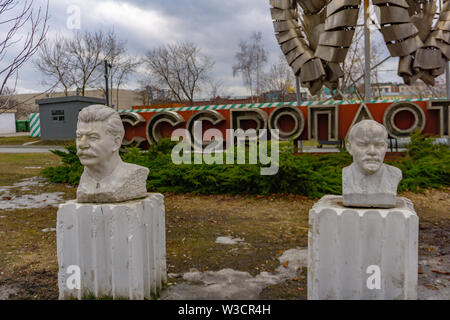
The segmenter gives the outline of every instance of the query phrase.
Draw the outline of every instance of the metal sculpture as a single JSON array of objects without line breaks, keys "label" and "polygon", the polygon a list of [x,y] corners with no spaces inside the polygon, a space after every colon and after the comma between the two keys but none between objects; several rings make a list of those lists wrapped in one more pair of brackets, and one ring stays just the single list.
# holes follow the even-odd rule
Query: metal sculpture
[{"label": "metal sculpture", "polygon": [[[302,86],[309,88],[311,95],[315,94],[325,85],[331,89],[338,89],[339,79],[344,75],[340,65],[345,59],[353,38],[358,19],[361,4],[361,0],[270,0],[272,18],[276,37],[281,48],[294,72],[301,80]],[[376,6],[380,29],[388,49],[392,57],[399,57],[398,73],[408,85],[420,79],[429,85],[434,85],[434,79],[445,72],[445,63],[450,60],[450,0],[444,0],[437,22],[433,24],[437,9],[436,0],[372,0],[372,4]]]}]

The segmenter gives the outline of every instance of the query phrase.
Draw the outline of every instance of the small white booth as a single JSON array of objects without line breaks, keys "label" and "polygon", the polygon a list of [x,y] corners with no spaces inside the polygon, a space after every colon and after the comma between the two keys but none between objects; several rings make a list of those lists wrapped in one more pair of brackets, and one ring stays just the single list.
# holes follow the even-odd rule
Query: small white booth
[{"label": "small white booth", "polygon": [[16,132],[15,113],[16,115],[17,110],[13,109],[9,110],[5,110],[7,111],[0,110],[0,134],[11,134]]}]

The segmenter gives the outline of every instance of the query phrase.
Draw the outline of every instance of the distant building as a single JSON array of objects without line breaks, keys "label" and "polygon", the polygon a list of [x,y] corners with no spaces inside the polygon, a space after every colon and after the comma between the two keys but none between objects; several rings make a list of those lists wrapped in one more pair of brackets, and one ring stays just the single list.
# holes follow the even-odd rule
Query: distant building
[{"label": "distant building", "polygon": [[[24,120],[29,118],[30,113],[39,113],[39,108],[35,101],[37,100],[52,98],[66,97],[63,92],[52,92],[50,93],[38,93],[18,94],[14,95],[14,99],[18,102],[19,115],[16,117]],[[117,98],[117,90],[113,88],[111,95],[111,105],[121,110],[124,109],[130,109],[134,105],[143,104],[143,98],[140,90],[133,90],[119,89],[118,101]],[[86,96],[89,97],[98,98],[104,100],[105,96],[103,90],[86,90]],[[76,92],[69,92],[69,96],[76,96]]]},{"label": "distant building", "polygon": [[389,82],[385,83],[372,83],[371,85],[372,95],[375,97],[394,95],[399,93],[399,85],[395,83]]},{"label": "distant building", "polygon": [[[346,89],[342,92],[345,94],[354,95],[356,92],[356,90],[354,86],[352,86],[345,88]],[[329,96],[333,95],[332,94],[331,90],[327,87],[325,86],[324,85],[323,90],[324,95]]]},{"label": "distant building", "polygon": [[[389,82],[371,83],[371,87],[372,99],[395,99],[439,97],[445,96],[445,89],[444,84],[440,83],[438,79],[436,79],[436,84],[430,88],[420,80],[416,81],[413,85],[408,85],[401,83]],[[353,98],[358,97],[356,90],[364,97],[364,84],[357,85],[357,90],[353,87],[349,87],[343,93],[346,98]],[[331,97],[331,92],[329,88],[325,87],[323,89],[323,94],[328,97]]]},{"label": "distant building", "polygon": [[[295,101],[297,100],[297,96],[295,92],[289,93],[278,91],[272,91],[270,92],[264,93],[264,101],[267,102],[290,102]],[[305,88],[300,88],[300,98],[303,102],[312,98],[309,94],[309,91]]]},{"label": "distant building", "polygon": [[53,98],[35,100],[39,106],[40,120],[40,131],[42,140],[70,140],[75,139],[75,135],[78,118],[78,114],[83,108],[93,104],[105,104],[105,99],[101,99],[82,96],[67,96],[63,97]]},{"label": "distant building", "polygon": [[16,131],[16,120],[15,115],[17,110],[13,109],[5,110],[1,110],[0,108],[0,134],[8,134],[15,133]]},{"label": "distant building", "polygon": [[428,86],[420,80],[419,80],[411,85],[407,85],[403,83],[371,83],[372,94],[373,98],[387,98],[391,97],[400,98],[424,98],[436,96],[439,97],[445,94],[445,89],[442,84],[437,80],[435,86]]},{"label": "distant building", "polygon": [[424,94],[429,92],[429,90],[427,86],[422,82],[417,81],[416,83],[412,85],[400,84],[399,87],[399,92],[404,95],[411,95]]}]

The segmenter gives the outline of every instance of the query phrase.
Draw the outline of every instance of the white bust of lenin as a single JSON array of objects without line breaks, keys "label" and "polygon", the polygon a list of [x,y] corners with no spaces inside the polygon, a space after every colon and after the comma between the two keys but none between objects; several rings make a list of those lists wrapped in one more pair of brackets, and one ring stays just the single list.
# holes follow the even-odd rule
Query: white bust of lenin
[{"label": "white bust of lenin", "polygon": [[366,207],[389,208],[395,207],[396,203],[397,188],[398,184],[402,178],[401,170],[395,167],[387,165],[383,163],[387,148],[387,142],[388,134],[386,128],[378,122],[371,120],[362,120],[356,124],[350,129],[346,146],[348,151],[353,156],[353,162],[350,166],[343,168],[342,176],[343,202],[344,206],[357,207]]},{"label": "white bust of lenin", "polygon": [[120,116],[112,108],[102,105],[91,105],[81,110],[78,116],[76,139],[77,154],[84,169],[77,192],[77,201],[84,203],[108,203],[121,202],[145,197],[147,193],[146,182],[149,170],[145,167],[123,162],[119,155],[119,151],[125,132]]}]

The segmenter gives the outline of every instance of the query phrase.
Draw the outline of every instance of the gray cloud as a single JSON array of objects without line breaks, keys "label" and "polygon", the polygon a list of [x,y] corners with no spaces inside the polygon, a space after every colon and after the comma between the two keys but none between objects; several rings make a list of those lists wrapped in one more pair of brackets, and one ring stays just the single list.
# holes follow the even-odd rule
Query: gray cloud
[{"label": "gray cloud", "polygon": [[[81,31],[89,31],[114,29],[119,38],[126,40],[129,53],[136,56],[143,56],[146,51],[156,46],[181,40],[189,40],[199,45],[204,53],[216,59],[214,78],[223,82],[225,87],[234,88],[228,90],[227,94],[236,95],[248,94],[239,77],[232,77],[232,66],[239,41],[249,37],[252,31],[261,31],[263,35],[263,42],[269,56],[269,62],[275,62],[281,52],[274,36],[268,1],[264,0],[169,0],[154,0],[150,1],[138,0],[121,1],[117,0],[50,0],[50,11],[51,15],[49,37],[58,34],[70,35],[73,31],[68,29],[66,24],[68,16],[67,10],[70,5],[80,6],[81,14]],[[42,79],[30,62],[21,71],[18,85],[19,91],[38,91],[47,89],[41,83]],[[130,78],[129,87],[137,87],[137,76]],[[43,4],[46,0],[35,0],[36,5]]]}]

